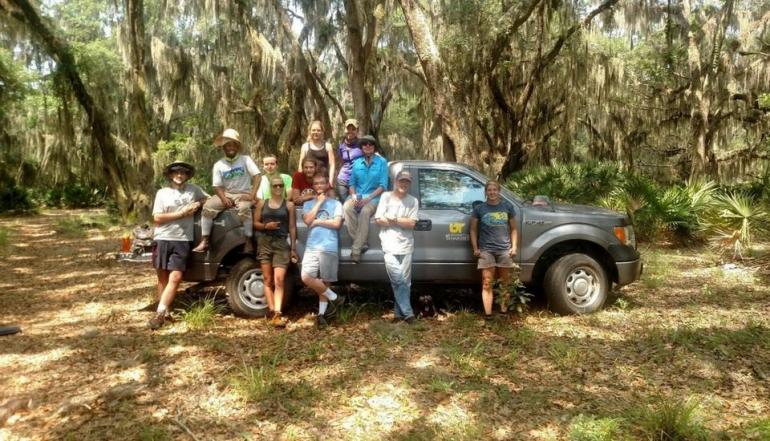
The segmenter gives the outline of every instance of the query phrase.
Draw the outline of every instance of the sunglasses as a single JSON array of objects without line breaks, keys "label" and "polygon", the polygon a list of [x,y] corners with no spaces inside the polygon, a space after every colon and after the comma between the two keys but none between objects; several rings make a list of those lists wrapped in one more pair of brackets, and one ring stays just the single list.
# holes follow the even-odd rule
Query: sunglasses
[{"label": "sunglasses", "polygon": [[283,188],[284,186],[284,184],[272,184],[272,187],[275,188]]},{"label": "sunglasses", "polygon": [[364,146],[375,146],[375,144],[370,142],[365,142],[360,145]]}]

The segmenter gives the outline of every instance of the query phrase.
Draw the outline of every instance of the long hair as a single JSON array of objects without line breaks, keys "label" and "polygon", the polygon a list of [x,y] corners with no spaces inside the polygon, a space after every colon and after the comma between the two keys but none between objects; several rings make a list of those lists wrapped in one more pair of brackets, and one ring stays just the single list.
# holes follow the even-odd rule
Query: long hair
[{"label": "long hair", "polygon": [[323,134],[321,142],[325,142],[324,135],[325,137],[325,128],[323,124],[320,120],[314,120],[310,122],[310,123],[307,130],[307,136],[306,140],[308,143],[312,143],[311,132],[313,125],[317,124],[320,128]]}]

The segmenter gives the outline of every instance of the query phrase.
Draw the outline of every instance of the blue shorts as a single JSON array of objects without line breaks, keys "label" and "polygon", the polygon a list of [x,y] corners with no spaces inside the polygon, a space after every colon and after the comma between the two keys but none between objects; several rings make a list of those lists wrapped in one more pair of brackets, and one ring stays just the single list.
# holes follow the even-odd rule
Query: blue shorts
[{"label": "blue shorts", "polygon": [[185,271],[188,258],[190,254],[192,243],[187,241],[179,241],[157,240],[153,242],[152,253],[152,260],[154,268],[170,271]]}]

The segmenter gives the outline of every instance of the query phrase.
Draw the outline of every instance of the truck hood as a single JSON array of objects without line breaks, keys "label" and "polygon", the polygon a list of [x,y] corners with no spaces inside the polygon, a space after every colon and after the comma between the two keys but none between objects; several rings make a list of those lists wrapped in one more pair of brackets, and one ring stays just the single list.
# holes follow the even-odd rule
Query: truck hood
[{"label": "truck hood", "polygon": [[604,216],[616,218],[618,217],[622,218],[626,217],[625,214],[610,210],[605,208],[588,205],[554,203],[553,203],[552,204],[554,211],[564,213],[583,214],[597,216]]}]

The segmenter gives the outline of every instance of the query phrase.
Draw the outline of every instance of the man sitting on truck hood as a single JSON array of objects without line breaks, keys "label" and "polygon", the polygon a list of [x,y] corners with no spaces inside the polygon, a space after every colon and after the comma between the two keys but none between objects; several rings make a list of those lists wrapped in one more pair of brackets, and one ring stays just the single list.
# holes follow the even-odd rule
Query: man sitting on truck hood
[{"label": "man sitting on truck hood", "polygon": [[381,156],[375,154],[377,140],[369,134],[360,138],[359,142],[364,155],[354,161],[349,184],[349,196],[344,206],[345,223],[353,242],[351,248],[351,260],[355,263],[360,262],[360,256],[368,247],[367,241],[370,219],[376,210],[380,195],[384,192],[388,185],[388,162]]}]

